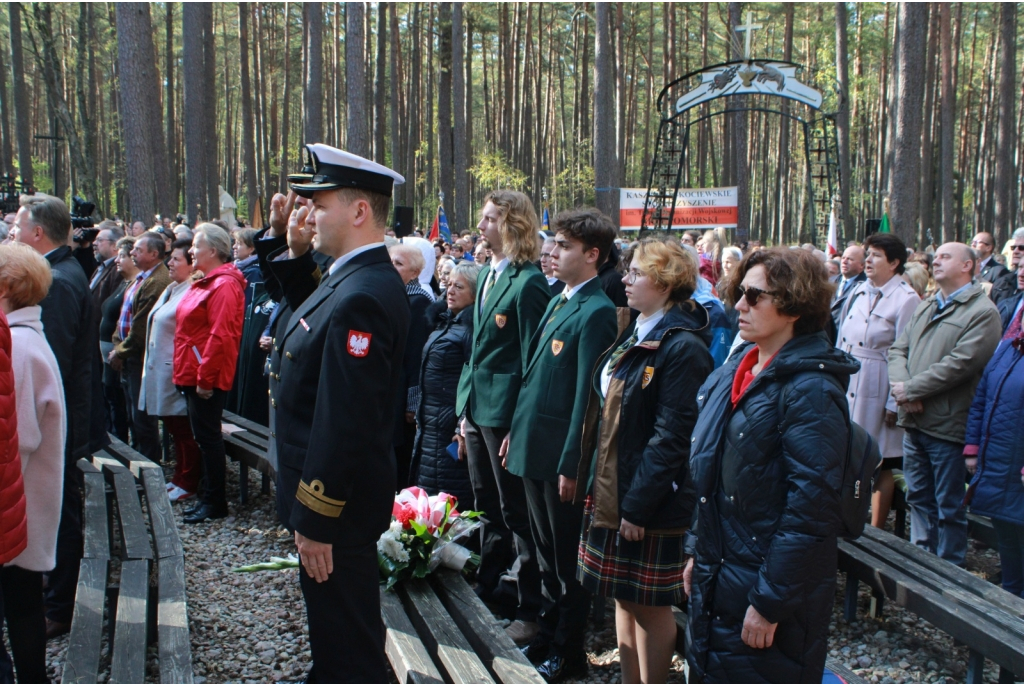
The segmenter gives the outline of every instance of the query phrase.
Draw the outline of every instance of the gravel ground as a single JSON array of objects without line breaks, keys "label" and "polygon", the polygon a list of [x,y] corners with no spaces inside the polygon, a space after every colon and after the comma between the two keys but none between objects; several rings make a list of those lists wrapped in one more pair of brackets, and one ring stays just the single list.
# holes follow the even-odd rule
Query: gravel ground
[{"label": "gravel ground", "polygon": [[[303,682],[310,660],[305,614],[296,570],[233,574],[231,568],[295,552],[291,536],[277,524],[273,496],[259,494],[259,476],[250,475],[250,504],[237,504],[237,465],[228,464],[228,489],[231,515],[227,519],[191,526],[178,526],[186,554],[188,609],[196,683],[247,682]],[[830,656],[872,683],[912,682],[949,683],[964,682],[968,648],[956,646],[948,635],[887,601],[881,621],[867,618],[870,590],[861,585],[858,619],[850,624],[841,616],[844,581],[841,575],[830,632]],[[608,601],[604,626],[594,626],[586,641],[592,667],[587,683],[617,683],[620,675],[615,636],[613,604]],[[986,580],[998,579],[998,554],[972,542],[968,557],[968,569]],[[67,636],[49,642],[47,656],[50,676],[58,683],[67,641]],[[685,683],[682,659],[675,657],[668,683]],[[147,682],[159,682],[158,663],[151,652],[147,672]],[[998,683],[998,667],[987,661],[984,682]],[[182,504],[173,507],[180,523]],[[100,682],[105,682],[107,673],[101,673]]]}]

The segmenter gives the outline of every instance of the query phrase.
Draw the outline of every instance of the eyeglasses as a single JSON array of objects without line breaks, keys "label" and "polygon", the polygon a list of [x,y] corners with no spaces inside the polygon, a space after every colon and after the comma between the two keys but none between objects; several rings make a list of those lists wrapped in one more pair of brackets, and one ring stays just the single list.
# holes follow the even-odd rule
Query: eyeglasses
[{"label": "eyeglasses", "polygon": [[762,295],[769,295],[774,296],[778,293],[774,291],[769,291],[750,286],[736,285],[736,291],[740,297],[745,299],[749,306],[753,307],[756,306],[759,300]]},{"label": "eyeglasses", "polygon": [[1014,245],[1013,244],[1012,249],[1014,252],[1019,251],[1024,251],[1024,244],[1021,245]]},{"label": "eyeglasses", "polygon": [[550,259],[551,257],[551,253],[542,252],[540,256],[541,259]]},{"label": "eyeglasses", "polygon": [[992,246],[992,244],[986,241],[982,240],[974,240],[971,242],[971,246]]},{"label": "eyeglasses", "polygon": [[630,269],[626,274],[626,279],[627,283],[631,285],[635,284],[637,278],[644,275],[644,274],[639,271],[634,269]]}]

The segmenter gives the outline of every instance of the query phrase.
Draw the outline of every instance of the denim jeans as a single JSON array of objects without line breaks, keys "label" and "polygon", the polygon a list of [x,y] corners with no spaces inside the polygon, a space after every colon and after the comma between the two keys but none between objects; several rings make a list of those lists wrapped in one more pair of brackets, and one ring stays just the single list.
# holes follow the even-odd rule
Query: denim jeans
[{"label": "denim jeans", "polygon": [[1013,523],[992,519],[994,529],[997,535],[1002,576],[1002,586],[1004,590],[1018,597],[1024,597],[1024,526]]},{"label": "denim jeans", "polygon": [[907,502],[911,509],[911,541],[918,546],[958,566],[964,566],[967,546],[967,518],[964,506],[966,469],[963,454],[963,445],[933,437],[914,429],[907,429],[904,438],[903,469],[908,491]]}]

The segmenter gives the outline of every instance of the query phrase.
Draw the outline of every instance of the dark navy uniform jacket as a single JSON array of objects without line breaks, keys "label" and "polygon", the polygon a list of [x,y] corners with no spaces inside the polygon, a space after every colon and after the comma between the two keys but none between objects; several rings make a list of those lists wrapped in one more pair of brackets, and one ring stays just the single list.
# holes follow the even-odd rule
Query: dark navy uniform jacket
[{"label": "dark navy uniform jacket", "polygon": [[[315,291],[296,305],[288,322],[279,322],[271,362],[270,387],[271,405],[276,414],[274,435],[278,460],[277,494],[279,515],[286,526],[315,541],[351,547],[376,541],[389,526],[397,472],[391,442],[395,405],[409,323],[409,309],[405,289],[383,245],[358,254],[331,273],[325,271]],[[272,263],[286,268],[299,259]],[[307,252],[306,266],[313,264]]]}]

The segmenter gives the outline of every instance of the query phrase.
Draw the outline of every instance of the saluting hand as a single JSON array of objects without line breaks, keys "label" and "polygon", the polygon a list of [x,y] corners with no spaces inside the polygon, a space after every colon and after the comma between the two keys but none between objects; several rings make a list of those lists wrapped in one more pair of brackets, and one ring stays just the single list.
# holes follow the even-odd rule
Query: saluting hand
[{"label": "saluting hand", "polygon": [[333,571],[333,565],[332,544],[313,541],[296,531],[294,535],[301,562],[307,573],[318,583],[325,582]]},{"label": "saluting hand", "polygon": [[289,257],[293,259],[301,256],[308,252],[312,242],[315,224],[310,219],[310,208],[307,204],[293,210],[288,221],[287,234],[287,240],[289,248]]},{"label": "saluting hand", "polygon": [[269,232],[272,237],[279,237],[285,235],[289,217],[292,212],[295,202],[298,196],[294,191],[289,191],[287,197],[280,193],[276,193],[271,200],[269,224],[270,228]]}]

